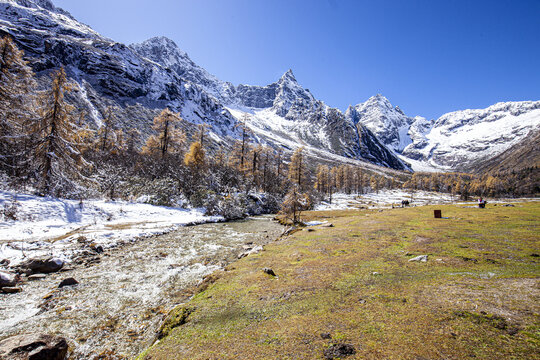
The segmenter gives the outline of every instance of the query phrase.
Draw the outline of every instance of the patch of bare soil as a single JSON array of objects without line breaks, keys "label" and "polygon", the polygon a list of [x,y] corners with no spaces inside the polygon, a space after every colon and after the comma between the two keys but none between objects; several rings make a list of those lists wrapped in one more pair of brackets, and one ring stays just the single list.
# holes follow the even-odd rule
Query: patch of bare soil
[{"label": "patch of bare soil", "polygon": [[483,312],[503,317],[510,323],[517,325],[537,322],[540,317],[540,279],[526,278],[500,279],[482,280],[484,279],[463,279],[440,286],[436,291],[429,290],[424,292],[424,296],[432,306],[442,305],[444,308],[459,311]]}]

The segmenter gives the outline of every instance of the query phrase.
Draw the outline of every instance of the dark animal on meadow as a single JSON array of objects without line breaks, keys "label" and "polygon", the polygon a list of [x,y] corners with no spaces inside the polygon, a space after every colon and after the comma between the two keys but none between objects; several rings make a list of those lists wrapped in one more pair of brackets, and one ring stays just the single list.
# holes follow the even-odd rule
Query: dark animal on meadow
[{"label": "dark animal on meadow", "polygon": [[402,207],[409,206],[409,204],[410,204],[408,200],[402,200],[401,205]]}]

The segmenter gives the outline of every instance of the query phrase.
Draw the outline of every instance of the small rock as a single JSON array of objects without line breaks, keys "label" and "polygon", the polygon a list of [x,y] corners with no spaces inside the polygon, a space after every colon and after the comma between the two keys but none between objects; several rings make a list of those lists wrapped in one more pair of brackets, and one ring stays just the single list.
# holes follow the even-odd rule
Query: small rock
[{"label": "small rock", "polygon": [[375,276],[381,275],[381,273],[377,272],[372,272],[372,275]]},{"label": "small rock", "polygon": [[35,280],[41,280],[47,277],[46,276],[45,274],[33,274],[28,276],[28,280],[32,281]]},{"label": "small rock", "polygon": [[316,230],[312,228],[307,228],[303,230],[305,230],[305,231],[309,232],[313,232]]},{"label": "small rock", "polygon": [[331,223],[326,223],[328,224],[322,224],[321,227],[330,228],[334,227],[335,226]]},{"label": "small rock", "polygon": [[365,304],[366,302],[366,300],[361,298],[360,300],[359,298],[358,302],[361,304]]},{"label": "small rock", "polygon": [[420,255],[418,256],[417,256],[408,260],[410,262],[416,261],[423,262],[427,262],[428,260],[428,255]]},{"label": "small rock", "polygon": [[349,344],[334,344],[324,351],[324,358],[328,360],[332,360],[334,359],[346,357],[352,355],[356,353],[355,347]]},{"label": "small rock", "polygon": [[536,253],[533,253],[529,256],[534,257],[540,257],[540,255]]},{"label": "small rock", "polygon": [[288,236],[292,234],[297,231],[298,231],[298,228],[293,226],[294,227],[291,227],[285,230],[282,234],[282,236]]},{"label": "small rock", "polygon": [[264,250],[264,247],[262,245],[258,245],[253,248],[245,253],[247,255],[255,254]]},{"label": "small rock", "polygon": [[[92,250],[97,253],[99,254],[104,252],[104,250],[102,246],[101,245],[97,245],[93,243],[90,246],[91,250]],[[160,254],[161,256],[161,253]]]},{"label": "small rock", "polygon": [[79,283],[76,279],[69,277],[71,278],[67,278],[63,280],[62,280],[58,287],[59,288],[61,288],[67,286],[77,285]]},{"label": "small rock", "polygon": [[1,291],[7,294],[11,294],[18,293],[22,292],[22,288],[18,287],[3,287]]},{"label": "small rock", "polygon": [[507,333],[512,336],[516,335],[519,331],[520,329],[517,327],[512,327],[507,329]]},{"label": "small rock", "polygon": [[66,357],[68,349],[68,345],[66,339],[50,335],[30,334],[20,335],[10,337],[0,342],[0,359],[12,359],[16,360],[20,359],[37,360],[64,360]]},{"label": "small rock", "polygon": [[263,272],[265,272],[267,274],[275,277],[276,275],[274,271],[270,268],[263,268]]},{"label": "small rock", "polygon": [[8,259],[3,259],[0,261],[0,265],[6,266],[10,264],[10,260]]},{"label": "small rock", "polygon": [[320,335],[322,339],[332,339],[332,337],[330,333],[321,333]]},{"label": "small rock", "polygon": [[506,207],[514,207],[514,205],[512,204],[506,204],[502,206]]},{"label": "small rock", "polygon": [[5,272],[0,272],[0,288],[5,287],[11,287],[15,286],[18,280],[18,279],[17,275]]}]

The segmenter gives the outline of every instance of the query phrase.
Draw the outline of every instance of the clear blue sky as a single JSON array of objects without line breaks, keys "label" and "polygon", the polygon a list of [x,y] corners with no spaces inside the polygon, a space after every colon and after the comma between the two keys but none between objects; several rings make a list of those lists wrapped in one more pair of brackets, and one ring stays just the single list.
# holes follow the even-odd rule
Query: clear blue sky
[{"label": "clear blue sky", "polygon": [[275,81],[290,67],[301,84],[329,105],[344,110],[348,105],[361,102],[380,92],[407,114],[436,118],[446,112],[469,108],[483,108],[500,101],[540,100],[540,0],[317,0],[94,0],[90,1],[68,0],[53,0],[56,5],[62,7],[106,37],[128,44],[161,35],[171,38],[197,63],[221,79],[237,84],[265,85]]}]

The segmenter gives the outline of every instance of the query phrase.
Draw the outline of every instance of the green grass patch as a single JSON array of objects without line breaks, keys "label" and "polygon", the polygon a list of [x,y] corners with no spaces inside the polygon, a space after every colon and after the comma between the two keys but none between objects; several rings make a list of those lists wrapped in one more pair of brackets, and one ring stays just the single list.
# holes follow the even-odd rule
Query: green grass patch
[{"label": "green grass patch", "polygon": [[[139,359],[321,359],[325,350],[336,344],[352,344],[356,352],[347,359],[413,359],[417,358],[482,359],[513,359],[540,358],[540,258],[533,255],[540,253],[540,202],[529,202],[510,207],[489,206],[485,209],[447,205],[388,210],[375,212],[369,210],[310,212],[304,214],[306,220],[327,220],[336,226],[329,228],[315,226],[313,232],[300,231],[267,246],[264,252],[239,260],[186,304],[193,310],[180,326],[172,326],[161,342],[141,354]],[[429,255],[426,263],[408,261],[415,255]],[[445,219],[433,219],[433,209],[441,209]],[[277,276],[273,278],[261,270],[266,267],[272,268]],[[177,310],[180,320],[184,310]]]}]

